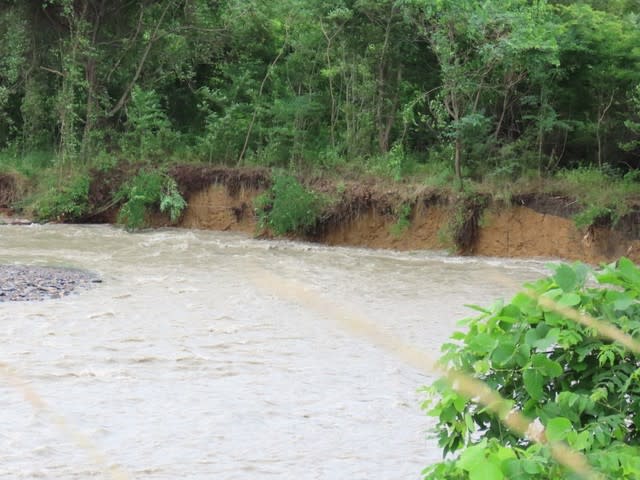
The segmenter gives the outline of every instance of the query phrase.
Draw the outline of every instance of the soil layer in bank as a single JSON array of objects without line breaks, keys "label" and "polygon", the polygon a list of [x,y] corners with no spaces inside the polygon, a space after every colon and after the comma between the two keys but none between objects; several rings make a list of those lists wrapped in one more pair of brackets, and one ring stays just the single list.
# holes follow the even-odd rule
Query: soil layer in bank
[{"label": "soil layer in bank", "polygon": [[[464,195],[431,189],[418,185],[382,182],[378,179],[338,180],[320,178],[302,180],[306,188],[328,199],[321,215],[308,231],[290,237],[327,244],[401,250],[446,249],[459,254],[510,257],[541,257],[583,261],[593,264],[614,261],[624,255],[640,263],[640,208],[633,208],[614,224],[601,222],[580,230],[572,218],[582,208],[574,198],[533,192],[514,196],[509,203],[493,199],[491,195]],[[255,199],[272,185],[271,172],[264,169],[242,169],[187,164],[171,167],[166,173],[175,180],[181,194],[187,201],[187,206],[178,222],[172,224],[167,216],[157,211],[148,212],[148,222],[153,227],[175,225],[179,227],[241,232],[251,235],[270,237],[270,232],[259,229],[255,207]],[[90,213],[82,221],[115,223],[120,205],[112,200],[127,176],[135,175],[135,169],[116,168],[112,176],[104,172],[93,172],[89,195]],[[19,199],[19,190],[11,179],[3,177],[0,182],[0,201],[7,206]]]},{"label": "soil layer in bank", "polygon": [[[341,182],[338,188],[334,181],[308,182],[308,187],[323,194],[335,196],[333,202],[311,232],[298,238],[333,245],[403,250],[446,249],[462,254],[520,258],[539,257],[579,260],[594,264],[613,261],[624,255],[640,262],[640,235],[635,212],[624,217],[614,226],[601,225],[579,230],[572,217],[581,209],[575,200],[556,195],[530,194],[518,196],[509,205],[486,198],[474,203],[420,187],[380,185],[373,182]],[[183,189],[189,204],[178,226],[259,234],[253,200],[269,186],[269,180],[262,170],[256,181],[255,171],[241,178],[237,173],[207,173],[201,169],[198,179],[213,175],[217,179],[214,183],[199,182],[194,189]],[[399,229],[399,207],[410,205],[409,222]],[[464,229],[457,243],[455,228],[460,228],[461,216]],[[225,182],[225,178],[232,178],[231,187]]]}]

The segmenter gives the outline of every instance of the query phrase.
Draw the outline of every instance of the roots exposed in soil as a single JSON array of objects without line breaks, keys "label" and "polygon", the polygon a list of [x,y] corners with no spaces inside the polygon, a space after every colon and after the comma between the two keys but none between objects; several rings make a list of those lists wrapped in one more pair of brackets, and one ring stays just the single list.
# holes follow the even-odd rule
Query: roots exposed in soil
[{"label": "roots exposed in soil", "polygon": [[10,207],[13,203],[19,199],[20,192],[20,188],[17,180],[15,176],[8,174],[4,173],[0,173],[0,207],[6,208]]},{"label": "roots exposed in soil", "polygon": [[420,197],[416,192],[407,189],[391,188],[371,182],[353,182],[336,184],[335,182],[325,180],[308,182],[307,187],[324,195],[331,200],[308,236],[314,240],[321,240],[329,231],[338,226],[350,223],[363,215],[373,212],[378,215],[387,217],[391,220],[395,219],[399,205],[408,204],[413,208]]},{"label": "roots exposed in soil", "polygon": [[522,194],[512,197],[510,202],[512,205],[525,206],[539,213],[555,215],[564,218],[569,218],[581,211],[581,206],[576,200],[563,195],[557,194],[526,193],[528,194]]},{"label": "roots exposed in soil", "polygon": [[452,229],[451,235],[456,248],[460,254],[471,254],[479,232],[479,222],[483,210],[487,203],[487,199],[479,196],[473,196],[460,200],[460,204],[455,207],[456,213],[452,219],[453,224],[451,225]]},{"label": "roots exposed in soil", "polygon": [[271,175],[269,171],[265,169],[237,169],[225,167],[212,167],[208,166],[184,164],[172,167],[168,172],[170,176],[176,180],[180,191],[183,196],[198,192],[216,184],[225,186],[229,195],[235,198],[242,188],[258,190],[268,188],[271,184]]}]

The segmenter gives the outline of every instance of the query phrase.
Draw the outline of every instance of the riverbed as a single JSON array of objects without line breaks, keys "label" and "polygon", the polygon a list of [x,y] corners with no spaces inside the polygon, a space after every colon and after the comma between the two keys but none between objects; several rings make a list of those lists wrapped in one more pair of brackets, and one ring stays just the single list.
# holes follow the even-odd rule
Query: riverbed
[{"label": "riverbed", "polygon": [[28,226],[0,226],[0,263],[82,269],[100,278],[101,283],[63,298],[34,302],[7,302],[0,304],[0,360],[12,370],[11,378],[0,378],[0,478],[23,479],[43,478],[228,479],[246,478],[339,479],[419,479],[421,468],[441,457],[434,441],[427,438],[431,422],[420,409],[421,395],[416,390],[431,381],[430,375],[405,363],[402,356],[346,323],[353,314],[397,344],[418,347],[434,357],[461,318],[472,313],[464,304],[484,304],[513,295],[523,281],[537,278],[546,272],[543,261],[451,257],[442,252],[396,252],[323,246],[283,241],[261,241],[223,232],[168,229],[131,234],[109,226],[32,225]]}]

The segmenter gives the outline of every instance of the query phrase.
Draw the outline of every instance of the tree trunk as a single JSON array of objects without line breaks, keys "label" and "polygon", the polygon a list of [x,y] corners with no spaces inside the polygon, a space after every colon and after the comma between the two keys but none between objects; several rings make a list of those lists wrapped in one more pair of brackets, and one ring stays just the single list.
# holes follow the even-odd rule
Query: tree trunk
[{"label": "tree trunk", "polygon": [[387,61],[387,54],[390,38],[391,28],[393,16],[393,11],[390,13],[386,23],[383,44],[378,64],[377,81],[376,121],[378,133],[378,142],[381,153],[386,153],[389,149],[389,132],[386,127],[388,123],[385,119],[386,114],[385,109],[387,75],[389,68]]},{"label": "tree trunk", "polygon": [[[96,96],[97,87],[96,66],[96,61],[94,56],[90,53],[87,57],[85,68],[85,77],[87,85],[86,115],[81,147],[81,158],[86,162],[90,153],[91,145],[91,136],[96,120],[97,101]],[[91,39],[91,46],[93,50],[96,46],[97,38],[105,8],[106,0],[102,0],[99,7],[96,12]]]},{"label": "tree trunk", "polygon": [[84,33],[84,25],[88,8],[88,2],[84,0],[79,16],[73,7],[68,14],[69,28],[69,51],[63,46],[61,51],[62,67],[62,80],[61,93],[58,99],[59,103],[59,112],[60,136],[59,147],[61,159],[59,172],[61,176],[66,167],[70,167],[69,162],[75,158],[77,154],[78,141],[76,127],[77,122],[76,101],[77,89],[81,83],[78,77],[79,65],[79,57],[81,53],[82,39]]},{"label": "tree trunk", "polygon": [[132,79],[113,108],[107,113],[108,118],[117,114],[124,106],[132,90],[141,74],[152,47],[158,38],[159,30],[169,9],[172,5],[172,1],[168,1],[163,10],[157,23],[156,24],[145,49],[142,55]]},{"label": "tree trunk", "polygon": [[616,91],[612,92],[608,102],[605,106],[601,99],[600,104],[602,110],[598,112],[598,116],[596,124],[597,151],[597,159],[599,168],[601,168],[603,164],[603,153],[602,138],[601,129],[605,119],[608,111],[612,105],[614,98],[615,92]]},{"label": "tree trunk", "polygon": [[456,178],[461,192],[463,189],[463,182],[461,170],[461,160],[462,142],[458,135],[455,141],[455,154],[454,165]]},{"label": "tree trunk", "polygon": [[334,88],[331,55],[332,41],[342,29],[342,25],[331,35],[329,35],[324,26],[324,25],[321,19],[320,24],[321,29],[326,41],[325,59],[326,59],[328,70],[328,76],[329,90],[331,101],[330,124],[330,139],[332,148],[335,149],[336,145],[336,137],[335,132],[337,120],[337,103]]},{"label": "tree trunk", "polygon": [[256,105],[249,125],[245,137],[242,149],[239,155],[236,167],[241,167],[245,154],[247,150],[250,138],[257,116],[259,106],[258,105],[259,101],[262,97],[263,91],[267,81],[271,74],[271,72],[283,54],[288,41],[288,35],[287,35],[281,48],[277,55],[271,64],[267,67],[267,71],[261,83],[256,101]]}]

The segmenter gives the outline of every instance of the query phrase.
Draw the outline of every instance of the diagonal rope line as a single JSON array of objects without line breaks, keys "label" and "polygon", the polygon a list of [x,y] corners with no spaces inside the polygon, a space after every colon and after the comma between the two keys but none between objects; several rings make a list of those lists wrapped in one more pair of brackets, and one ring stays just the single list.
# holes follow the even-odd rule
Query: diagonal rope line
[{"label": "diagonal rope line", "polygon": [[636,340],[630,335],[624,332],[614,325],[572,308],[560,305],[552,299],[538,294],[530,289],[528,289],[523,292],[531,298],[537,301],[540,305],[565,317],[577,323],[596,330],[601,336],[606,337],[621,344],[630,351],[640,356],[640,342]]},{"label": "diagonal rope line", "polygon": [[114,464],[110,465],[105,455],[91,442],[89,438],[72,427],[62,415],[56,413],[51,409],[37,392],[33,389],[6,363],[0,361],[0,377],[4,377],[9,385],[21,393],[26,401],[32,406],[34,410],[45,415],[49,420],[53,424],[61,431],[64,436],[70,439],[79,447],[87,453],[89,458],[95,465],[99,467],[114,480],[132,480],[132,477],[119,466]]},{"label": "diagonal rope line", "polygon": [[296,303],[320,313],[328,315],[344,329],[351,333],[366,339],[375,345],[391,353],[413,367],[427,374],[436,374],[447,379],[454,390],[480,404],[489,411],[497,415],[506,426],[519,435],[538,443],[548,445],[552,456],[557,462],[568,468],[587,480],[601,480],[603,476],[594,471],[583,454],[573,450],[563,443],[547,441],[543,431],[537,431],[535,424],[520,412],[513,409],[507,400],[483,382],[462,372],[447,368],[422,351],[383,331],[365,318],[338,305],[303,287],[297,282],[284,279],[265,271],[260,271],[259,275],[253,275],[252,282],[261,289],[282,299]]}]

